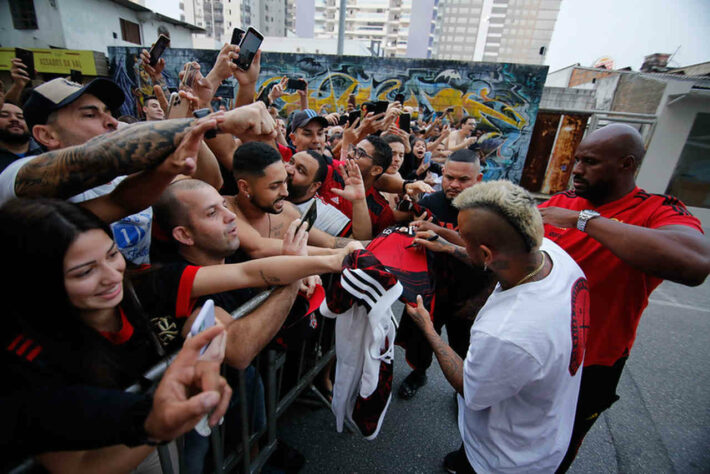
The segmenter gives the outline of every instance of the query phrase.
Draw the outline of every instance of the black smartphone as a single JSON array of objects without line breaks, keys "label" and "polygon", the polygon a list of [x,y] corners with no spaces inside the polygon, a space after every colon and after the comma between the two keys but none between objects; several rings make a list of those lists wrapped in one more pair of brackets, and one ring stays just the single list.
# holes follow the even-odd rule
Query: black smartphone
[{"label": "black smartphone", "polygon": [[410,133],[411,129],[411,119],[410,114],[406,113],[405,114],[401,114],[399,117],[399,128],[404,131],[408,133]]},{"label": "black smartphone", "polygon": [[342,126],[344,126],[347,122],[348,124],[348,114],[344,113],[340,115],[339,120],[339,125]]},{"label": "black smartphone", "polygon": [[361,111],[359,110],[354,110],[348,114],[348,118],[347,119],[351,127],[355,121],[361,116]]},{"label": "black smartphone", "polygon": [[230,43],[234,45],[239,45],[245,33],[245,31],[240,28],[236,27],[235,27],[232,34],[231,41]]},{"label": "black smartphone", "polygon": [[315,222],[317,217],[317,199],[314,199],[311,205],[307,211],[302,215],[301,220],[302,223],[306,222],[306,231],[310,231],[310,230]]},{"label": "black smartphone", "polygon": [[386,112],[389,105],[389,101],[377,101],[375,104],[374,109],[375,115]]},{"label": "black smartphone", "polygon": [[81,71],[72,69],[70,71],[70,77],[71,81],[80,84],[83,82],[83,75]]},{"label": "black smartphone", "polygon": [[452,113],[454,111],[454,107],[448,107],[445,112],[446,113]]},{"label": "black smartphone", "polygon": [[161,34],[155,44],[151,48],[149,53],[150,57],[149,64],[152,68],[157,64],[165,49],[169,46],[170,40],[167,36]]},{"label": "black smartphone", "polygon": [[33,52],[32,51],[20,48],[15,48],[15,56],[22,61],[26,68],[26,72],[28,76],[31,80],[35,78],[35,69]]},{"label": "black smartphone", "polygon": [[371,112],[374,112],[375,108],[375,103],[373,102],[367,101],[362,104],[361,108],[364,112],[365,116],[366,115]]},{"label": "black smartphone", "polygon": [[287,82],[287,89],[290,90],[306,90],[306,83],[304,80],[297,78],[289,78]]},{"label": "black smartphone", "polygon": [[251,65],[253,60],[263,41],[263,35],[257,31],[257,30],[250,26],[243,38],[240,44],[240,50],[239,55],[235,62],[240,69],[244,70],[248,70]]},{"label": "black smartphone", "polygon": [[395,95],[395,101],[400,103],[400,105],[403,105],[404,103],[404,94],[400,93]]}]

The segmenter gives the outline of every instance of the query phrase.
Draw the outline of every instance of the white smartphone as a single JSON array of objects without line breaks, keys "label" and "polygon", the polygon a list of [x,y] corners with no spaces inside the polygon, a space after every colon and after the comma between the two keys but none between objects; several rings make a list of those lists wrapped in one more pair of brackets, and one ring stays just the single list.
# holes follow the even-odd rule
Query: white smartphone
[{"label": "white smartphone", "polygon": [[[210,299],[205,302],[193,323],[190,330],[190,335],[195,336],[205,330],[215,325],[215,317],[214,304],[213,300]],[[207,348],[209,344],[203,347],[200,353],[203,354]]]}]

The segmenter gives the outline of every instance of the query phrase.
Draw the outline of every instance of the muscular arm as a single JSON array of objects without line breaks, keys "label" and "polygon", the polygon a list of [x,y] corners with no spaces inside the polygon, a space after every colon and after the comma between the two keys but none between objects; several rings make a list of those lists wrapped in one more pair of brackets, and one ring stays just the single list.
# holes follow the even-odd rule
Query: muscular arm
[{"label": "muscular arm", "polygon": [[15,194],[19,197],[53,197],[65,199],[109,181],[117,176],[126,175],[157,165],[176,149],[184,136],[194,123],[195,119],[180,119],[178,120],[154,121],[137,124],[112,133],[96,137],[84,144],[39,155],[20,168],[15,181]]},{"label": "muscular arm", "polygon": [[[710,240],[695,229],[681,225],[666,226],[654,229],[624,223],[598,216],[588,221],[586,228],[588,235],[598,241],[619,258],[636,269],[653,276],[691,286],[701,285],[710,271]],[[558,227],[569,228],[575,227],[580,212],[559,208],[549,207],[540,209],[544,222]]]},{"label": "muscular arm", "polygon": [[226,361],[231,365],[239,369],[245,369],[255,357],[277,333],[288,315],[298,292],[298,282],[278,288],[256,309],[242,318],[234,320],[224,311],[220,319],[227,327]]}]

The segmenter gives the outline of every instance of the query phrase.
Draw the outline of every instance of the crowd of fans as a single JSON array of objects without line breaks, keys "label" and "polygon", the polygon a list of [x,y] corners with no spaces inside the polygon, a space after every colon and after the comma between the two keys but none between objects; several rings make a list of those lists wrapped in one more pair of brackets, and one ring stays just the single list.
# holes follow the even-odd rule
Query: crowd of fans
[{"label": "crowd of fans", "polygon": [[[235,66],[239,46],[224,45],[212,69],[204,74],[195,62],[184,65],[190,76],[172,96],[162,80],[163,60],[150,67],[148,51],[143,51],[141,66],[154,82],[154,95],[142,98],[141,117],[116,117],[112,114],[126,99],[119,86],[102,77],[81,85],[64,78],[31,84],[24,63],[13,58],[12,85],[0,100],[0,249],[13,274],[5,286],[7,303],[2,362],[12,381],[3,390],[4,445],[10,449],[9,464],[32,454],[50,471],[94,472],[109,464],[116,470],[158,471],[154,445],[186,433],[185,455],[190,472],[202,472],[208,441],[191,430],[205,414],[213,426],[228,410],[231,388],[219,372],[220,363],[249,372],[256,399],[248,402],[255,425],[263,424],[263,388],[251,361],[276,338],[288,338],[289,321],[310,318],[299,301],[322,298],[320,274],[339,274],[344,260],[393,227],[411,236],[411,252],[426,253],[436,304],[410,300],[397,335],[412,369],[396,392],[402,399],[412,398],[427,381],[426,371],[435,356],[458,396],[462,447],[444,460],[449,472],[549,472],[567,469],[595,417],[615,401],[615,388],[650,293],[664,278],[696,286],[708,275],[710,249],[699,222],[674,198],[650,195],[635,186],[634,175],[644,153],[642,139],[631,126],[611,125],[588,135],[577,149],[573,189],[539,206],[523,189],[504,181],[482,182],[482,167],[492,150],[474,117],[447,112],[403,126],[402,116],[416,112],[396,101],[378,114],[351,100],[344,114],[312,111],[307,91],[299,91],[300,108],[284,117],[272,104],[287,92],[288,77],[257,95],[260,52],[246,71]],[[153,396],[124,393],[150,366],[183,347]],[[183,343],[201,306],[213,299],[218,327]],[[231,76],[240,84],[233,108],[219,111],[212,102],[219,85]],[[265,287],[276,287],[263,304],[239,320],[228,315]],[[332,396],[333,366],[328,366],[317,383],[325,396]],[[301,217],[315,204],[318,214],[310,231]],[[448,344],[438,336],[447,325]],[[199,349],[214,338],[203,355]]]}]

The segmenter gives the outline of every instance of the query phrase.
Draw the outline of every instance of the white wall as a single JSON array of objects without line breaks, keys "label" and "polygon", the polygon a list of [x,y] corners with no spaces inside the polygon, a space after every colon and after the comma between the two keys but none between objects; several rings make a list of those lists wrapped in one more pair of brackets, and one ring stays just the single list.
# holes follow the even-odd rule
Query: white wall
[{"label": "white wall", "polygon": [[[667,187],[698,112],[710,113],[710,96],[696,92],[690,94],[668,106],[668,95],[682,94],[690,91],[691,82],[672,81],[667,85],[666,96],[659,110],[659,115],[655,130],[637,178],[637,184],[648,192],[655,193],[665,193]],[[710,226],[710,209],[690,207],[690,211],[702,221],[704,227]]]},{"label": "white wall", "polygon": [[568,66],[568,67],[555,71],[548,73],[544,86],[547,87],[568,87],[570,78],[573,70],[575,66]]},{"label": "white wall", "polygon": [[51,6],[48,0],[34,0],[35,11],[38,25],[38,30],[16,30],[13,25],[9,1],[0,1],[0,43],[5,47],[16,47],[46,49],[52,46],[61,48],[66,47],[62,27],[61,16],[58,9]]}]

